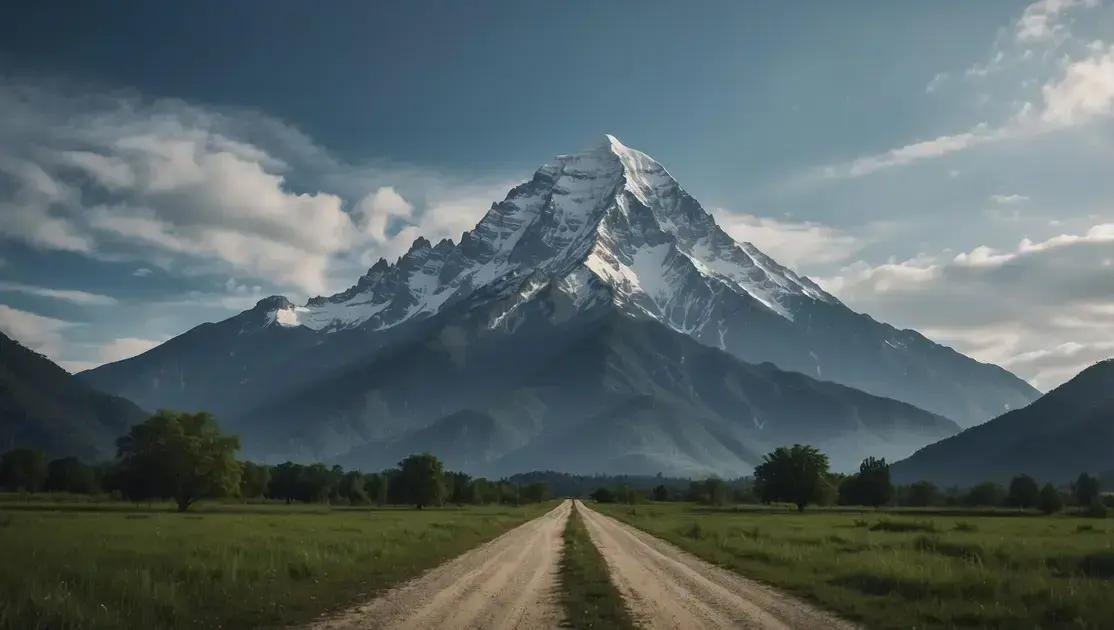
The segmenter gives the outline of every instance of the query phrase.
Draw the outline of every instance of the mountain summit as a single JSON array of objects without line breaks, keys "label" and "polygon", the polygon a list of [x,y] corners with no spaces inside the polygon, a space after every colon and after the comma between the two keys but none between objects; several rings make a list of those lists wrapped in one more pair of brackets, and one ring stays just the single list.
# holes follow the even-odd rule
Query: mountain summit
[{"label": "mountain summit", "polygon": [[[898,457],[958,429],[946,416],[966,427],[1033,401],[1038,392],[1002,368],[977,362],[909,330],[899,330],[854,312],[813,282],[772,260],[748,242],[737,242],[652,158],[608,136],[601,145],[581,153],[557,156],[499,202],[458,243],[420,238],[394,264],[381,259],[348,290],[299,305],[277,295],[226,321],[197,327],[144,354],[82,375],[95,385],[149,407],[208,408],[259,439],[264,456],[354,457],[356,463],[386,461],[397,452],[453,437],[463,464],[494,466],[513,473],[515,457],[536,447],[536,440],[574,440],[561,432],[590,419],[597,431],[618,422],[623,428],[607,435],[629,451],[611,465],[642,469],[747,473],[761,449],[789,439],[837,448],[844,464],[867,454]],[[641,433],[648,444],[639,450],[620,437],[623,432]],[[704,365],[719,365],[721,372],[697,370],[687,362],[708,352]],[[703,439],[683,438],[687,428],[701,427]],[[653,365],[630,363],[636,355]]]},{"label": "mountain summit", "polygon": [[569,296],[578,308],[593,300],[606,300],[631,317],[653,319],[701,342],[753,362],[770,361],[781,367],[908,402],[970,426],[1033,401],[1039,392],[997,366],[979,364],[912,331],[896,329],[855,313],[810,280],[777,263],[750,243],[734,241],[656,160],[608,135],[600,146],[583,153],[558,156],[493,206],[473,230],[464,234],[458,245],[446,239],[434,246],[422,237],[393,265],[380,260],[355,286],[341,293],[274,310],[276,324],[329,332],[358,326],[379,332],[435,314],[458,303],[486,295],[481,289],[518,289],[520,297],[490,325],[514,326],[514,311],[549,284]]},{"label": "mountain summit", "polygon": [[777,264],[748,243],[735,243],[657,161],[608,135],[600,146],[588,152],[560,156],[538,169],[531,180],[511,190],[506,199],[493,205],[476,227],[464,234],[458,246],[445,239],[435,246],[420,236],[395,265],[380,261],[350,289],[336,295],[311,299],[306,305],[275,310],[277,323],[326,331],[361,326],[384,330],[416,318],[427,317],[491,284],[552,282],[571,295],[590,295],[593,288],[606,288],[615,304],[630,315],[653,318],[681,332],[698,336],[724,337],[728,328],[715,307],[723,292],[734,294],[785,318],[793,319],[793,298],[839,303],[813,282]]}]

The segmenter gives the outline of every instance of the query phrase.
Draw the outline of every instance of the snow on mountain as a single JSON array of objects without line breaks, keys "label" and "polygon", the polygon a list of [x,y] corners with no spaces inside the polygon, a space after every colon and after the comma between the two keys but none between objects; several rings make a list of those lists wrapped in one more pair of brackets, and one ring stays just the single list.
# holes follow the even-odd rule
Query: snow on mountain
[{"label": "snow on mountain", "polygon": [[151,408],[203,406],[235,418],[283,389],[294,391],[364,363],[444,327],[472,330],[473,324],[497,337],[491,344],[510,343],[523,328],[557,328],[576,319],[614,312],[623,321],[656,322],[747,363],[765,363],[911,404],[969,427],[1033,401],[1039,392],[1002,368],[974,361],[911,330],[900,330],[853,311],[808,279],[777,263],[749,243],[734,241],[658,162],[608,135],[594,150],[556,157],[497,202],[461,241],[416,239],[408,252],[393,263],[380,259],[349,290],[296,305],[281,296],[267,298],[246,312],[216,324],[204,324],[144,354],[87,372],[89,382]]},{"label": "snow on mountain", "polygon": [[791,295],[829,302],[837,301],[812,282],[777,264],[750,244],[733,241],[657,161],[608,135],[599,147],[583,153],[560,156],[538,169],[531,180],[511,190],[504,201],[494,204],[483,219],[456,244],[446,240],[433,246],[422,237],[393,265],[381,259],[354,287],[333,296],[313,298],[305,305],[275,310],[274,319],[281,326],[301,326],[326,332],[361,326],[382,331],[416,318],[427,317],[493,283],[520,280],[542,274],[574,294],[589,282],[601,282],[612,290],[616,305],[633,314],[657,319],[679,331],[690,332],[709,326],[717,292],[729,291],[750,296],[778,315],[792,319]]}]

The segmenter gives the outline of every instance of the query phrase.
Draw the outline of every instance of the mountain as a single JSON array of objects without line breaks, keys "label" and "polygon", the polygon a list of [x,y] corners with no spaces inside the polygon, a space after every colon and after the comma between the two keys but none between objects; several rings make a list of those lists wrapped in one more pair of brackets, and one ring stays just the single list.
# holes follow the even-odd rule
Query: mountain
[{"label": "mountain", "polygon": [[145,419],[146,414],[129,401],[94,390],[49,360],[0,333],[0,451],[19,445],[42,449],[52,456],[75,455],[91,461],[115,455],[114,439],[126,433],[131,426]]},{"label": "mountain", "polygon": [[[142,355],[82,374],[89,383],[151,407],[207,408],[232,425],[251,425],[259,410],[279,397],[304,413],[300,421],[314,425],[330,401],[313,398],[316,392],[373,390],[377,381],[352,380],[359,372],[397,379],[393,369],[430,339],[454,330],[452,322],[486,314],[482,326],[505,331],[553,325],[562,336],[580,328],[568,324],[586,313],[620,323],[650,322],[748,363],[766,363],[911,404],[967,426],[1032,401],[1039,393],[1003,369],[977,362],[910,331],[897,329],[852,311],[810,280],[780,265],[748,243],[738,243],[653,159],[609,136],[595,150],[556,157],[499,202],[459,242],[418,240],[394,264],[381,259],[348,290],[299,305],[277,295],[226,321],[202,325]],[[423,374],[415,372],[398,389],[421,397],[404,402],[420,412],[390,421],[417,428],[465,410],[486,414],[471,403],[503,383],[480,374],[461,379],[471,386],[420,387]],[[330,438],[349,449],[379,435],[348,435],[342,431]],[[382,412],[383,401],[371,396],[366,401],[368,416]],[[559,337],[541,345],[558,350],[565,344]],[[473,432],[482,430],[478,416],[469,416]],[[441,374],[446,366],[428,366]]]},{"label": "mountain", "polygon": [[923,448],[907,459],[893,464],[892,473],[896,481],[909,482],[924,479],[945,485],[969,485],[988,480],[1007,482],[1014,476],[1025,472],[1041,480],[1061,483],[1073,480],[1082,472],[1097,474],[1114,471],[1114,359],[1095,364],[1028,406],[1002,415],[984,424]]},{"label": "mountain", "polygon": [[[273,461],[293,452],[306,459],[322,458],[365,469],[389,466],[411,452],[432,451],[450,467],[497,476],[544,467],[578,473],[621,471],[631,474],[747,475],[770,448],[805,440],[827,451],[838,469],[851,469],[869,454],[901,458],[922,444],[959,431],[954,422],[903,403],[776,368],[773,364],[750,365],[651,320],[633,320],[614,310],[609,299],[573,310],[570,296],[558,286],[546,286],[524,306],[517,291],[467,312],[444,317],[424,338],[366,364],[279,397],[240,419],[239,431],[267,438],[252,441],[252,456]],[[491,326],[500,318],[515,317],[512,327]],[[521,305],[512,316],[505,313],[513,305]]]}]

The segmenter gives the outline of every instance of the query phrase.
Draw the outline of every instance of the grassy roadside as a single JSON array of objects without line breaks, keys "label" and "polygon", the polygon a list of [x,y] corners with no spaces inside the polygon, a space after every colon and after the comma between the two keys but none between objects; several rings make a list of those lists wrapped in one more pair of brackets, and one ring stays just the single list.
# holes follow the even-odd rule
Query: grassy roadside
[{"label": "grassy roadside", "polygon": [[573,508],[563,534],[564,548],[559,570],[563,604],[566,614],[566,626],[574,628],[615,628],[620,629],[636,627],[618,591],[610,580],[608,567],[600,553],[591,541],[579,512]]},{"label": "grassy roadside", "polygon": [[909,515],[880,512],[851,513],[750,511],[704,508],[688,504],[651,504],[634,506],[598,505],[592,507],[670,542],[713,563],[802,596],[869,628],[1109,628],[1114,612],[1114,522],[1064,516],[1044,517]]},{"label": "grassy roadside", "polygon": [[496,506],[416,510],[400,509],[331,510],[323,506],[247,506],[242,512],[223,505],[191,514],[169,513],[163,505],[150,510],[104,505],[97,511],[51,507],[0,511],[0,628],[143,628],[284,626],[308,621],[323,612],[353,604],[377,591],[422,572],[553,508],[553,502],[520,507]]}]

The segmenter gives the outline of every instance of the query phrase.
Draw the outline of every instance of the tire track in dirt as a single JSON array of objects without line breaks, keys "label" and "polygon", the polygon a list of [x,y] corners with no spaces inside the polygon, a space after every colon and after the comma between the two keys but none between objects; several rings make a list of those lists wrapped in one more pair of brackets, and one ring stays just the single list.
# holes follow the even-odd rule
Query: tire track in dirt
[{"label": "tire track in dirt", "polygon": [[783,630],[792,629],[849,629],[855,626],[800,600],[706,562],[653,536],[590,509],[577,500],[576,508],[584,519],[591,538],[607,562],[613,581],[625,599],[639,625],[645,628],[735,628]]},{"label": "tire track in dirt", "polygon": [[366,603],[319,621],[310,627],[317,629],[389,628],[422,629],[467,629],[557,628],[562,620],[563,612],[559,603],[557,573],[562,544],[562,534],[572,506],[570,501],[564,501],[555,509],[445,563],[408,582],[395,587]]}]

